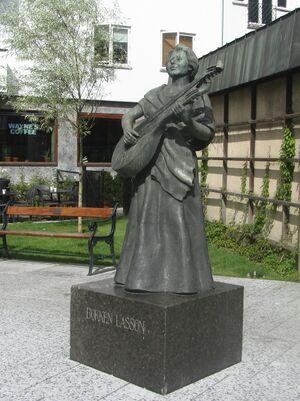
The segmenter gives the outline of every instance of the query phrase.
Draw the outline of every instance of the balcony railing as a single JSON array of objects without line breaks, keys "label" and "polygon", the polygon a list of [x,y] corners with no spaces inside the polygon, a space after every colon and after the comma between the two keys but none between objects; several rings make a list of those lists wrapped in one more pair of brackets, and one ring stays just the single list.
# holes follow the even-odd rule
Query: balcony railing
[{"label": "balcony railing", "polygon": [[248,5],[248,28],[251,29],[255,29],[270,23],[271,22],[277,17],[276,8],[273,8],[271,2],[266,4],[262,4],[257,1],[251,1],[249,0]]}]

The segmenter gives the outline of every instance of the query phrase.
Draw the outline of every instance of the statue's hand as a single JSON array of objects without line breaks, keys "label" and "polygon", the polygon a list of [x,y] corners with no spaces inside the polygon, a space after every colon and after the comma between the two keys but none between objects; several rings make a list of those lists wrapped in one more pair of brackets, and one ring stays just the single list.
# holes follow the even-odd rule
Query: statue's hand
[{"label": "statue's hand", "polygon": [[125,131],[124,130],[124,134],[123,139],[125,144],[129,146],[132,146],[136,144],[140,136],[138,132],[137,132],[133,129],[129,129]]},{"label": "statue's hand", "polygon": [[173,113],[179,120],[183,122],[187,125],[190,125],[192,122],[192,110],[193,106],[192,103],[188,103],[184,105],[181,103],[176,103],[174,107],[173,108]]}]

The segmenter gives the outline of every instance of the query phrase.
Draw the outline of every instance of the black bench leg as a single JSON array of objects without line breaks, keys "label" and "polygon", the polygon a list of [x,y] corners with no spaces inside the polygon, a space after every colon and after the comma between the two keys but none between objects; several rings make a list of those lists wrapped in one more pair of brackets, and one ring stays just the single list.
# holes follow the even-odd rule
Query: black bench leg
[{"label": "black bench leg", "polygon": [[7,258],[9,258],[10,257],[7,244],[6,235],[4,235],[3,237],[2,235],[3,245],[4,254],[3,256]]},{"label": "black bench leg", "polygon": [[89,269],[88,276],[91,275],[92,275],[94,264],[94,254],[93,249],[96,243],[93,239],[89,239],[88,243],[89,261]]},{"label": "black bench leg", "polygon": [[115,254],[114,245],[114,240],[113,238],[110,242],[110,249],[111,255],[113,262],[114,267],[116,267],[117,266]]}]

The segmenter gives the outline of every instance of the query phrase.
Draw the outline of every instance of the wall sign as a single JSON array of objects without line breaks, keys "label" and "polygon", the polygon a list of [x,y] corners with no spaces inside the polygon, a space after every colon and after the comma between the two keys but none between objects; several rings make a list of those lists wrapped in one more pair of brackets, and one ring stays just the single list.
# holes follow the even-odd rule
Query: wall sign
[{"label": "wall sign", "polygon": [[11,135],[37,135],[37,130],[38,132],[39,128],[38,124],[28,123],[8,123],[9,133]]}]

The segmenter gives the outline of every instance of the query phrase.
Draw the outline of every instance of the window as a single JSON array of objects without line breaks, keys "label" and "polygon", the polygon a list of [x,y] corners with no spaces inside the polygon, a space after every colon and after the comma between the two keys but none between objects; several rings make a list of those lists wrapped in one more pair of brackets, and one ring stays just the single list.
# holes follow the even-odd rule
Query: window
[{"label": "window", "polygon": [[55,131],[54,127],[46,131],[40,128],[39,123],[31,123],[27,118],[26,120],[25,115],[8,112],[0,112],[0,162],[54,162],[54,144],[56,140]]},{"label": "window", "polygon": [[122,115],[113,115],[99,114],[96,115],[91,127],[90,134],[84,137],[83,142],[83,156],[87,157],[88,163],[97,164],[110,164],[113,152],[116,145],[119,140],[122,136],[123,132],[121,125],[121,121]]},{"label": "window", "polygon": [[273,19],[273,15],[272,0],[248,0],[248,27],[251,28],[255,28],[262,25],[270,23]]},{"label": "window", "polygon": [[128,65],[129,61],[128,52],[129,48],[128,44],[129,40],[129,27],[110,25],[100,25],[95,28],[94,34],[94,38],[95,56],[99,61],[100,63],[104,63],[122,65]]},{"label": "window", "polygon": [[5,26],[1,26],[1,14],[7,12],[8,10],[18,14],[19,8],[19,0],[0,0],[0,51],[4,51],[7,50],[6,39],[7,41],[7,33],[4,27]]},{"label": "window", "polygon": [[193,47],[194,34],[190,34],[177,32],[162,32],[162,67],[165,67],[167,62],[170,51],[174,49],[176,45],[180,43],[183,44],[192,49]]},{"label": "window", "polygon": [[7,89],[7,67],[4,60],[2,62],[1,57],[1,50],[0,52],[0,94],[2,93],[6,93]]},{"label": "window", "polygon": [[272,20],[272,0],[263,0],[262,3],[262,22],[263,24],[267,24],[271,22]]},{"label": "window", "polygon": [[286,0],[278,0],[277,3],[278,7],[286,8],[286,2],[287,4]]}]

